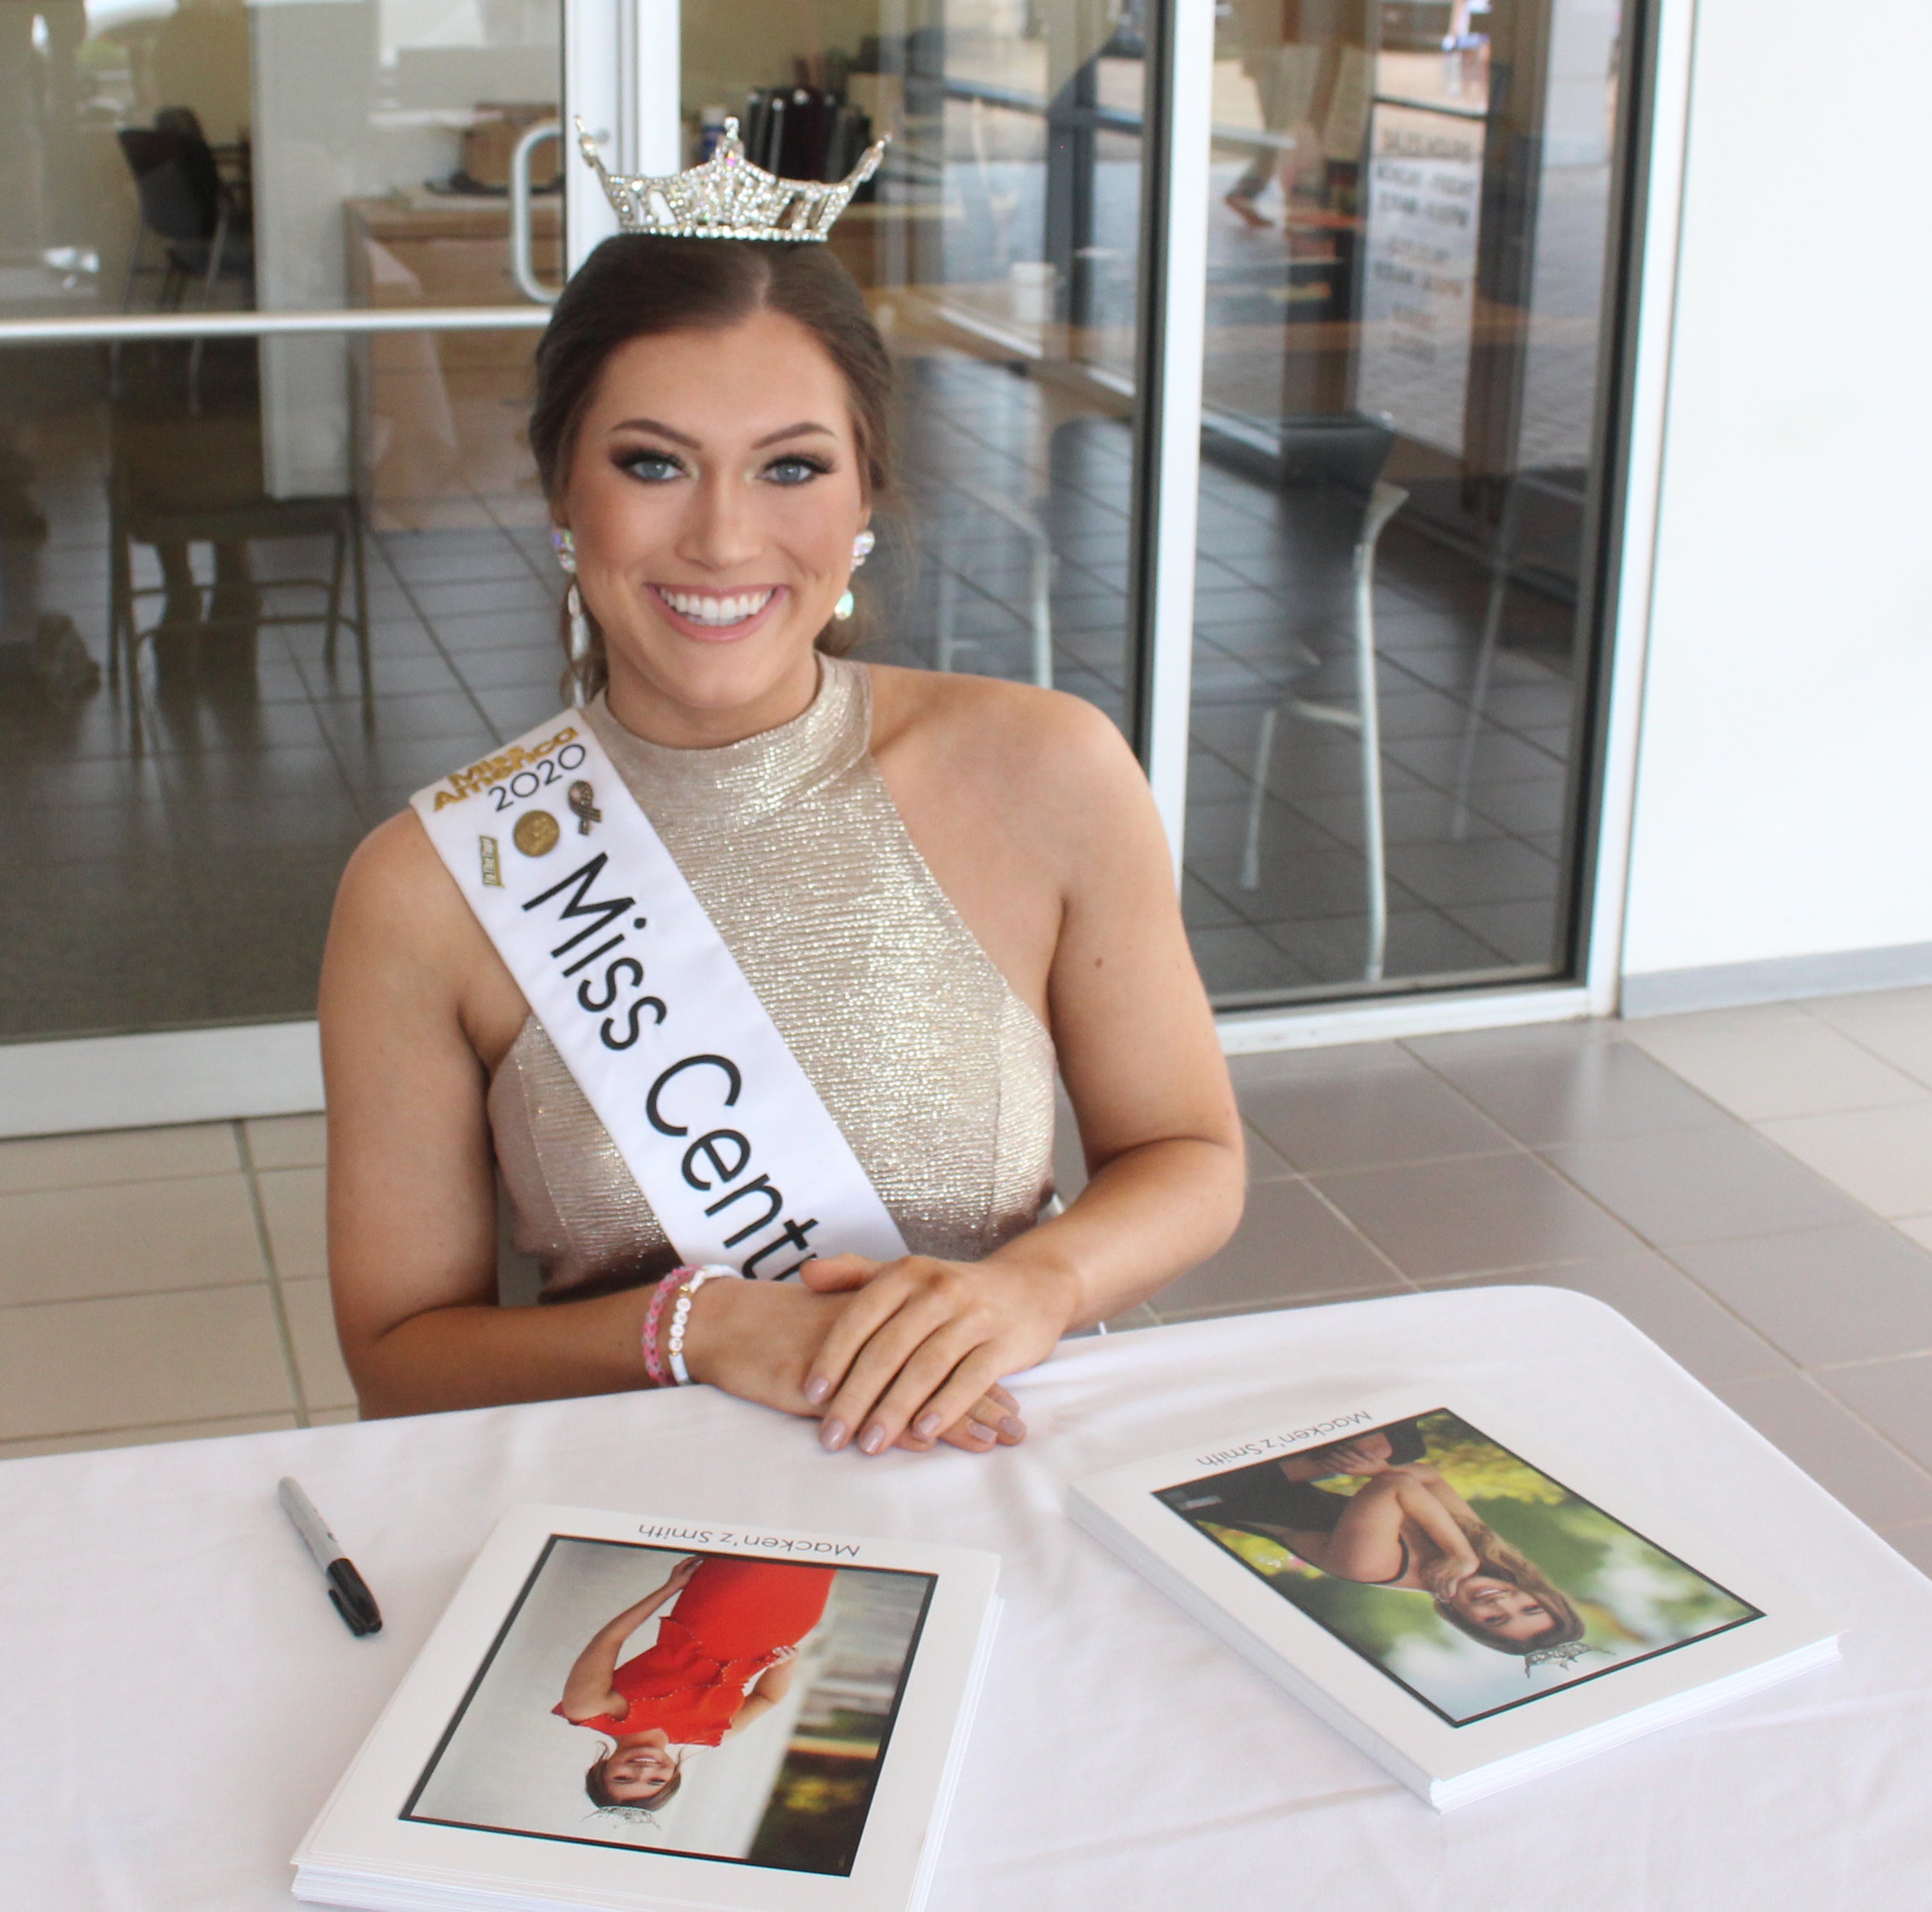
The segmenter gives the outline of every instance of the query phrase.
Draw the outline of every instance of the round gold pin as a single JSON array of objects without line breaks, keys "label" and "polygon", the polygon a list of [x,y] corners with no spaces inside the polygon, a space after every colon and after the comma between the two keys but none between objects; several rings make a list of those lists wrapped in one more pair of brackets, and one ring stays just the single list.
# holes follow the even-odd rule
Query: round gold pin
[{"label": "round gold pin", "polygon": [[560,839],[561,830],[556,821],[548,811],[534,809],[525,812],[517,821],[512,832],[512,841],[519,851],[530,857],[542,857],[554,848]]}]

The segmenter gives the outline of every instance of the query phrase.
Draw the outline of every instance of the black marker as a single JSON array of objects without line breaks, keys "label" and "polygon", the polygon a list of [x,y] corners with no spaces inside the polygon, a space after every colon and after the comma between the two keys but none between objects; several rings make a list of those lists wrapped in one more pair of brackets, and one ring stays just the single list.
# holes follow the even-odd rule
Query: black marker
[{"label": "black marker", "polygon": [[374,1596],[298,1482],[285,1476],[279,1482],[278,1498],[328,1583],[328,1598],[352,1633],[359,1637],[381,1631],[382,1618]]}]

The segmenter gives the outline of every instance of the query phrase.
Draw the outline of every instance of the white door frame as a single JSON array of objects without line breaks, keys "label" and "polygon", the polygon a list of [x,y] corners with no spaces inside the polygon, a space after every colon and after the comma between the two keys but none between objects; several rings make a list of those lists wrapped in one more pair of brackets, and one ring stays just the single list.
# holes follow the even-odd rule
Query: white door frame
[{"label": "white door frame", "polygon": [[[1692,59],[1694,0],[1652,0],[1650,139],[1636,189],[1637,296],[1624,473],[1623,524],[1609,676],[1586,977],[1580,983],[1453,992],[1397,1000],[1228,1014],[1219,1020],[1224,1050],[1246,1053],[1610,1015],[1617,1010],[1642,684],[1671,368],[1671,340]],[[1184,823],[1202,370],[1204,353],[1204,222],[1211,113],[1212,9],[1175,0],[1174,124],[1168,144],[1169,259],[1162,339],[1160,545],[1152,618],[1150,779],[1178,863]],[[0,1137],[309,1112],[322,1106],[319,1041],[313,1020],[0,1045]],[[655,171],[676,169],[678,0],[566,0],[566,107],[613,135],[618,166]],[[0,344],[154,337],[186,332],[254,333],[542,327],[544,311],[530,309],[158,316],[74,321],[0,321]],[[604,232],[601,196],[583,191],[579,169],[567,167],[569,252],[574,266]],[[614,34],[630,47],[634,89],[620,93],[620,61],[598,59]]]}]

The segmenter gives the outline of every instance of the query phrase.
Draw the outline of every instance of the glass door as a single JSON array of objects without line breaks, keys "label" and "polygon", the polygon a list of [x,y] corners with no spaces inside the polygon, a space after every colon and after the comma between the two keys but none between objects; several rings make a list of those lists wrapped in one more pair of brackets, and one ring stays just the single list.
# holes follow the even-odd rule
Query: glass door
[{"label": "glass door", "polygon": [[566,190],[560,121],[580,110],[624,164],[675,164],[676,140],[640,135],[652,83],[676,57],[617,0],[22,0],[0,18],[0,1040],[309,1019],[335,882],[354,844],[424,780],[524,728],[558,703],[555,571],[524,434],[532,347],[562,270],[612,225],[600,194]]},{"label": "glass door", "polygon": [[1208,311],[1187,803],[1186,905],[1196,953],[1219,1005],[1232,1010],[1462,986],[1538,983],[1574,975],[1594,699],[1605,649],[1600,547],[1612,474],[1619,147],[1628,125],[1627,7],[1618,0],[1234,0],[1216,16],[1210,176],[1198,212],[1208,229]]}]

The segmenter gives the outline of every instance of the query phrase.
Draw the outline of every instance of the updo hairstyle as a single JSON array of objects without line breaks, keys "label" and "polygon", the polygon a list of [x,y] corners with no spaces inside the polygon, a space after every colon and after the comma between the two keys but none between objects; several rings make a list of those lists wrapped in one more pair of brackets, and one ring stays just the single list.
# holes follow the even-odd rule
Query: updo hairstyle
[{"label": "updo hairstyle", "polygon": [[[892,364],[856,281],[826,245],[806,242],[697,240],[626,234],[604,240],[565,287],[538,347],[530,440],[545,498],[556,498],[572,461],[578,434],[608,359],[628,341],[684,330],[727,329],[765,309],[782,314],[807,329],[838,369],[847,387],[865,497],[875,509],[892,497]],[[586,656],[566,664],[563,688],[586,701],[607,685],[608,672],[604,635],[586,610],[591,640]],[[842,653],[860,635],[856,620],[828,625],[818,640],[820,648]],[[560,637],[568,659],[568,617],[560,611]]]}]

